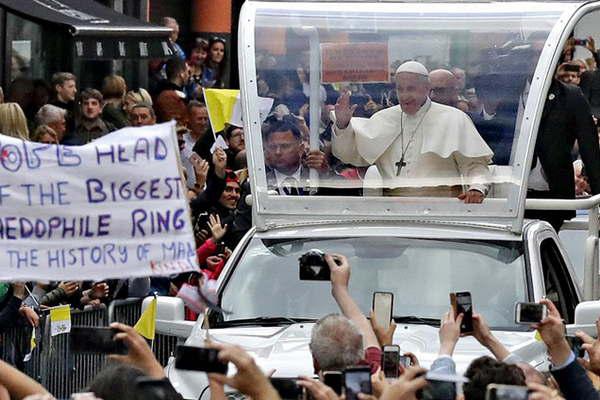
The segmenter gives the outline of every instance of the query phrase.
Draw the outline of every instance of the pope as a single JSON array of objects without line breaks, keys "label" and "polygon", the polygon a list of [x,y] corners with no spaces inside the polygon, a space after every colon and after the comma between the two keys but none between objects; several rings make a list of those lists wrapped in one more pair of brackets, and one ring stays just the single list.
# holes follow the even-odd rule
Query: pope
[{"label": "pope", "polygon": [[383,179],[385,196],[417,196],[456,197],[466,203],[481,203],[487,193],[490,173],[488,168],[493,152],[479,134],[468,115],[455,108],[433,102],[429,99],[430,85],[427,68],[415,61],[408,61],[398,67],[395,76],[397,93],[400,104],[377,112],[369,119],[352,117],[357,105],[350,105],[350,92],[342,94],[336,104],[332,117],[335,123],[332,138],[332,153],[343,162],[357,166],[376,165]]}]

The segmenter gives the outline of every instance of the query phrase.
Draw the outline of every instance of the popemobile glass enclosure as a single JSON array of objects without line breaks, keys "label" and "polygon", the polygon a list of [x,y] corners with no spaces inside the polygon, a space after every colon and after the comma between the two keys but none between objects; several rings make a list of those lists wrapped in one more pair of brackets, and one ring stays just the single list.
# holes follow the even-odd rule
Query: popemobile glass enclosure
[{"label": "popemobile glass enclosure", "polygon": [[[254,220],[259,229],[282,224],[339,220],[444,220],[492,223],[519,233],[523,219],[527,178],[531,169],[535,137],[553,75],[564,45],[582,17],[594,12],[594,4],[546,2],[456,3],[330,2],[275,2],[247,1],[242,9],[239,46],[243,112],[252,183]],[[443,77],[450,70],[457,79],[451,87],[432,79],[425,95],[437,101],[419,102],[423,75],[419,65]],[[473,189],[485,196],[480,204],[465,203],[461,197]],[[349,109],[354,114],[345,128],[334,122]],[[310,154],[324,154],[328,165]],[[585,38],[593,32],[575,32]],[[415,101],[418,111],[410,113]]]}]

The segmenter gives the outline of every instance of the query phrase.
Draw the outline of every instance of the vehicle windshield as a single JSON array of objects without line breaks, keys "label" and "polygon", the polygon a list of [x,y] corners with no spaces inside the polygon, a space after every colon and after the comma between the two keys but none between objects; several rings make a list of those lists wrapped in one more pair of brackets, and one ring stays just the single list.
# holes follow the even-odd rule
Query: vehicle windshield
[{"label": "vehicle windshield", "polygon": [[[309,3],[258,3],[256,7],[254,40],[249,46],[254,53],[247,66],[249,73],[250,131],[246,138],[256,143],[251,148],[256,174],[256,193],[266,193],[272,203],[259,212],[286,212],[299,203],[278,204],[276,199],[285,196],[351,196],[358,202],[363,195],[379,197],[372,207],[382,204],[385,195],[403,199],[381,209],[395,215],[422,207],[461,215],[465,210],[453,208],[458,198],[468,203],[461,194],[485,195],[482,205],[473,209],[473,215],[493,213],[516,215],[516,200],[521,187],[529,133],[543,79],[534,75],[545,42],[566,6],[562,3],[487,3],[483,4],[407,3]],[[353,111],[350,122],[342,122],[344,92],[350,94],[345,109]],[[410,65],[395,73],[406,61],[418,61],[425,69]],[[309,155],[310,150],[323,152],[324,159]],[[428,197],[428,203],[415,201],[414,197]],[[336,102],[340,107],[340,114],[336,114]]]},{"label": "vehicle windshield", "polygon": [[310,249],[320,249],[325,252],[342,254],[348,257],[351,266],[350,293],[367,316],[372,306],[373,292],[380,291],[394,293],[394,316],[410,316],[439,319],[449,308],[449,292],[471,291],[474,310],[483,314],[493,328],[518,329],[514,322],[514,303],[527,300],[526,280],[522,245],[518,242],[500,242],[419,239],[391,237],[354,237],[330,239],[265,239],[253,238],[226,285],[221,297],[221,307],[232,313],[224,315],[225,321],[263,317],[277,317],[318,319],[339,310],[332,297],[330,281],[300,281],[299,276],[299,258]]}]

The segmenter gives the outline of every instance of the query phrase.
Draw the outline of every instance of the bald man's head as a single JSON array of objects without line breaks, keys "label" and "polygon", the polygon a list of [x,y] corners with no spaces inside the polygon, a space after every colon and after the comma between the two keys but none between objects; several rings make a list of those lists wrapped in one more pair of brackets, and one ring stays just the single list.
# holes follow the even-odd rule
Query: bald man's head
[{"label": "bald man's head", "polygon": [[431,85],[431,90],[430,97],[432,101],[451,106],[455,106],[458,100],[458,81],[452,72],[444,69],[437,69],[429,72],[429,78]]}]

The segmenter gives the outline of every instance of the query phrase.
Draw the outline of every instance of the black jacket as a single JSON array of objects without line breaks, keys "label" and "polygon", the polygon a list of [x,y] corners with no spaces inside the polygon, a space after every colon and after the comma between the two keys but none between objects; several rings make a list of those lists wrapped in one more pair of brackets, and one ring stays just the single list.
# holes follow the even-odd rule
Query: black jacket
[{"label": "black jacket", "polygon": [[563,395],[566,400],[597,400],[600,398],[591,381],[586,374],[585,370],[579,364],[576,359],[574,361],[561,370],[551,370],[552,374],[556,380]]},{"label": "black jacket", "polygon": [[[578,87],[565,84],[555,80],[550,89],[544,109],[537,137],[532,168],[539,158],[550,188],[548,197],[571,199],[575,197],[574,176],[571,151],[577,139],[579,151],[586,168],[591,188],[593,194],[600,193],[600,150],[598,139],[589,104]],[[575,217],[575,211],[560,212],[564,219]]]},{"label": "black jacket", "polygon": [[[586,98],[590,104],[593,114],[599,117],[600,115],[600,70],[596,70],[594,71],[587,71],[582,74],[581,79],[580,86]],[[594,58],[599,66],[600,64],[600,58],[598,52],[594,53]]]}]

